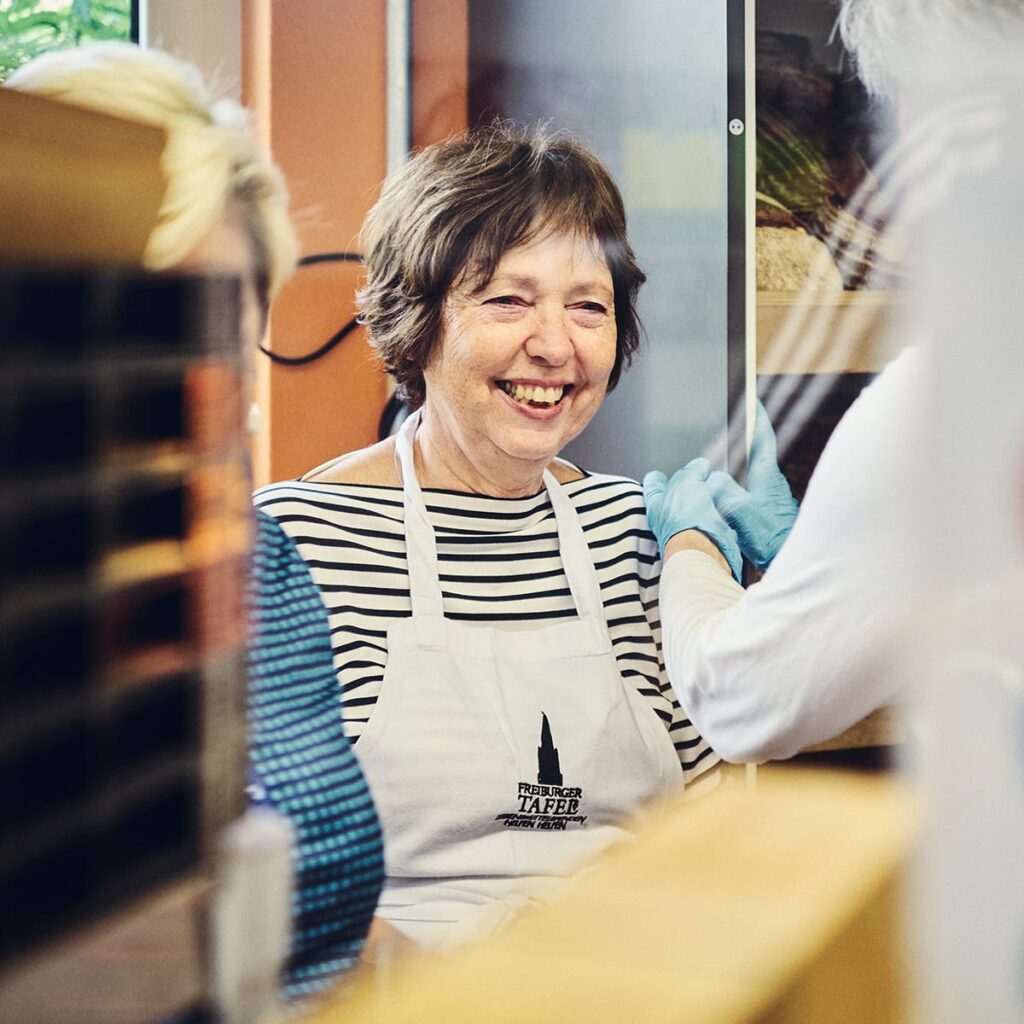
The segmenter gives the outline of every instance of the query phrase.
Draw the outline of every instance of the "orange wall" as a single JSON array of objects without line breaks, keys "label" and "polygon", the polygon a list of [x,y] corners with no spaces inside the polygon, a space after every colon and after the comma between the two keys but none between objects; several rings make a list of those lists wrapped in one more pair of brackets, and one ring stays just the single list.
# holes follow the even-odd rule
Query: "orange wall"
[{"label": "orange wall", "polygon": [[468,113],[468,23],[467,0],[413,0],[413,56],[412,79],[413,107],[413,146],[420,147],[444,138],[467,127]]},{"label": "orange wall", "polygon": [[[243,76],[245,101],[255,110],[263,135],[287,179],[303,255],[336,250],[358,250],[358,232],[366,212],[375,200],[386,170],[386,29],[384,0],[248,0],[243,6]],[[255,483],[297,476],[325,459],[373,443],[389,386],[360,328],[329,354],[306,367],[281,367],[261,357],[259,392],[266,425],[254,448]],[[416,0],[413,13],[414,57],[414,142],[419,146],[465,127],[468,29],[465,0]],[[300,270],[278,298],[272,317],[270,343],[273,350],[292,357],[316,348],[352,317],[360,267],[352,264],[329,264]]]}]

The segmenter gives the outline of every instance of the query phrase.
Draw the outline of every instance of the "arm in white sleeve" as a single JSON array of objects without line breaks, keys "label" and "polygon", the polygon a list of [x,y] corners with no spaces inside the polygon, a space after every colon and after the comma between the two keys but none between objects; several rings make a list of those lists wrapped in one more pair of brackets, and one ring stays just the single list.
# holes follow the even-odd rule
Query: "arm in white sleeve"
[{"label": "arm in white sleeve", "polygon": [[658,653],[657,674],[648,676],[648,685],[654,683],[670,707],[671,718],[668,724],[669,736],[680,762],[682,779],[689,794],[698,796],[713,789],[720,780],[719,765],[721,758],[693,725],[669,683],[662,653],[659,592],[659,582],[662,563],[655,538],[645,529],[645,536],[639,540],[638,574],[643,595],[644,614]]},{"label": "arm in white sleeve", "polygon": [[834,433],[816,471],[793,531],[763,579],[744,592],[712,558],[691,550],[671,555],[663,568],[660,593],[663,652],[670,681],[693,722],[721,756],[734,762],[787,758],[808,745],[834,737],[878,707],[895,699],[894,674],[884,666],[888,645],[908,601],[906,561],[909,544],[900,499],[907,491],[916,465],[910,421],[920,364],[904,356],[860,397]]}]

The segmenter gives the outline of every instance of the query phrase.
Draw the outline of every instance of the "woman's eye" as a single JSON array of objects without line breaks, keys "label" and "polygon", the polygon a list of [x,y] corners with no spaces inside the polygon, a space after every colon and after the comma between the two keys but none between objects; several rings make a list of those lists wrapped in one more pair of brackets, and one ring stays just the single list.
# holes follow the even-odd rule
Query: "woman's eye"
[{"label": "woman's eye", "polygon": [[494,297],[486,300],[487,304],[507,307],[511,307],[525,305],[525,300],[517,296],[511,295],[503,295]]},{"label": "woman's eye", "polygon": [[577,320],[584,325],[596,325],[604,322],[608,315],[608,307],[598,301],[584,301],[576,303],[569,307]]}]

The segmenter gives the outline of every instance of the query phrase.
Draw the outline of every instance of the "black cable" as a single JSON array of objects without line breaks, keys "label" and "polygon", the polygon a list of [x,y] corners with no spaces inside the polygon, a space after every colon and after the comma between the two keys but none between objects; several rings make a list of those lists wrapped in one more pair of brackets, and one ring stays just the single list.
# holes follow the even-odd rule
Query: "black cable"
[{"label": "black cable", "polygon": [[[266,355],[271,361],[279,365],[296,366],[312,363],[332,350],[360,324],[357,317],[348,322],[317,349],[301,356],[291,357],[278,354],[259,344],[259,351]],[[378,423],[378,437],[382,440],[394,433],[398,425],[408,412],[406,403],[393,394],[386,403]],[[297,267],[303,267],[328,262],[362,262],[362,255],[354,252],[340,251],[319,253],[303,257],[298,260]]]},{"label": "black cable", "polygon": [[258,349],[275,363],[280,365],[295,366],[304,365],[316,361],[335,347],[360,324],[357,318],[353,318],[318,348],[310,353],[295,357],[284,356],[270,350],[260,343]]},{"label": "black cable", "polygon": [[361,263],[363,258],[361,254],[353,252],[326,252],[303,257],[298,260],[297,266],[301,267],[324,262],[352,262]]},{"label": "black cable", "polygon": [[[313,362],[325,355],[334,348],[359,325],[358,318],[353,318],[320,346],[312,352],[296,357],[283,356],[270,350],[260,343],[257,348],[273,362],[279,365],[294,366],[305,365]],[[358,253],[341,251],[314,254],[300,258],[296,266],[301,267],[327,262],[362,262],[362,255]]]}]

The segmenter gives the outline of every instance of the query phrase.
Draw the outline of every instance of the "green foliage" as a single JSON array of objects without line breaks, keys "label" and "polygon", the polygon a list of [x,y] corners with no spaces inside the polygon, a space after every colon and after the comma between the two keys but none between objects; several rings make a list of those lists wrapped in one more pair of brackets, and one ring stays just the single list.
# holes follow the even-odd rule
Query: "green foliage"
[{"label": "green foliage", "polygon": [[69,48],[90,40],[130,40],[131,22],[131,0],[19,0],[0,0],[0,81],[4,80],[13,70],[42,53],[52,50]]}]

